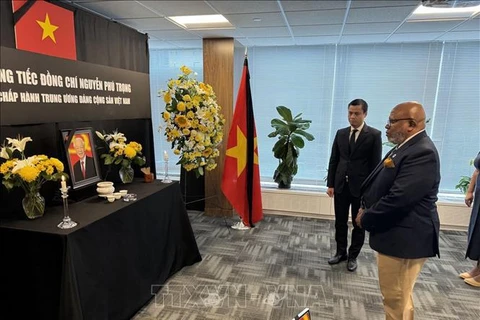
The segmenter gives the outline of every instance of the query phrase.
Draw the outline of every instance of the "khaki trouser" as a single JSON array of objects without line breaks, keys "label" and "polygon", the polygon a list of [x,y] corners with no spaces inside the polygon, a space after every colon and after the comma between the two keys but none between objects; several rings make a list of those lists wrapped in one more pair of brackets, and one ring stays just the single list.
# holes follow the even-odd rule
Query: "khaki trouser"
[{"label": "khaki trouser", "polygon": [[378,253],[377,260],[380,288],[383,298],[384,308],[386,316],[386,320],[414,320],[414,309],[412,293],[417,278],[427,258],[413,259],[403,259],[385,255]]}]

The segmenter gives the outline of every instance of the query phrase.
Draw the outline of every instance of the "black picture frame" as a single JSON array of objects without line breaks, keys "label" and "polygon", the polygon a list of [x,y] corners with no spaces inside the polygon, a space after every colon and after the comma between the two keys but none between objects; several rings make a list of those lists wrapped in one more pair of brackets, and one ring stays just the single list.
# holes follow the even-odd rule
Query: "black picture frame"
[{"label": "black picture frame", "polygon": [[293,319],[291,320],[311,320],[311,316],[309,308],[306,308],[302,311]]},{"label": "black picture frame", "polygon": [[[92,185],[102,180],[100,167],[98,157],[96,150],[93,128],[89,127],[84,128],[70,129],[61,130],[65,152],[65,156],[67,160],[69,173],[72,187],[74,190]],[[80,161],[79,152],[82,156],[83,160],[83,167]]]}]

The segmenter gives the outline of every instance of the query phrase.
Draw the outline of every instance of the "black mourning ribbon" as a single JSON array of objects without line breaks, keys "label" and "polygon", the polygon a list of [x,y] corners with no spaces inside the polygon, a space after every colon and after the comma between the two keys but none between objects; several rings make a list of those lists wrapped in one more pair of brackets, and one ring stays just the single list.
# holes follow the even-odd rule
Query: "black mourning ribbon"
[{"label": "black mourning ribbon", "polygon": [[33,5],[35,2],[35,0],[27,0],[27,2],[21,7],[16,11],[13,14],[13,22],[15,26],[19,20],[24,16]]}]

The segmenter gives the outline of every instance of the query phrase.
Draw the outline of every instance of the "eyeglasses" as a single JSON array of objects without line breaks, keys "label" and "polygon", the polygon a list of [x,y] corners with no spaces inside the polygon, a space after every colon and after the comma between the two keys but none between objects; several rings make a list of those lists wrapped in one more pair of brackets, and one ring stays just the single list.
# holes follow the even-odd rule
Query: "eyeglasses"
[{"label": "eyeglasses", "polygon": [[386,125],[390,126],[400,121],[405,120],[409,120],[416,121],[412,118],[408,118],[394,119],[389,118],[387,121]]}]

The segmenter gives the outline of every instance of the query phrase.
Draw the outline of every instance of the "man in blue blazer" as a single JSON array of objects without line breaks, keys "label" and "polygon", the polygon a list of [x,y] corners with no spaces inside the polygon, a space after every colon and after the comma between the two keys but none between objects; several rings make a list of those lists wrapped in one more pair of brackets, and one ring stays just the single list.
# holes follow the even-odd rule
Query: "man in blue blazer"
[{"label": "man in blue blazer", "polygon": [[377,259],[380,288],[382,292],[386,319],[413,319],[414,313],[412,293],[416,279],[428,257],[439,255],[439,220],[436,204],[440,178],[440,164],[437,149],[425,131],[425,111],[419,102],[404,102],[394,107],[390,114],[386,127],[388,140],[397,145],[385,157],[364,182],[361,187],[362,197],[362,206],[357,216],[357,224],[370,232],[370,247],[378,253]]},{"label": "man in blue blazer", "polygon": [[[327,194],[334,198],[336,254],[327,262],[332,265],[348,259],[347,268],[351,272],[357,269],[357,258],[364,243],[365,231],[356,225],[355,219],[360,207],[360,187],[362,183],[380,161],[382,146],[380,131],[367,125],[364,121],[368,111],[368,103],[362,99],[355,99],[348,104],[348,119],[350,126],[337,131],[333,144],[329,164],[327,180]],[[353,227],[350,245],[347,256],[348,233],[348,222],[350,207],[351,207]]]}]

